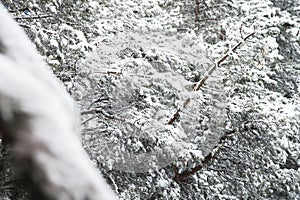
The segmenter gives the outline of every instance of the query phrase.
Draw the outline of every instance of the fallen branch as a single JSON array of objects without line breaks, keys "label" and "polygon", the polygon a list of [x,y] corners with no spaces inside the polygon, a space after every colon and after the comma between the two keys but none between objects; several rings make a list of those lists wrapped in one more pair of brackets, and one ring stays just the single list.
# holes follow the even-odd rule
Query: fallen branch
[{"label": "fallen branch", "polygon": [[[213,65],[205,75],[196,85],[193,90],[194,91],[198,91],[204,85],[207,80],[216,69],[229,57],[230,53],[234,52],[248,39],[256,33],[254,32],[253,32],[248,35],[241,41],[231,49],[221,58]],[[189,98],[185,100],[182,107],[176,110],[176,111],[169,120],[167,124],[170,125],[171,125],[179,118],[180,114],[181,111],[186,108],[190,101],[190,98]]]}]

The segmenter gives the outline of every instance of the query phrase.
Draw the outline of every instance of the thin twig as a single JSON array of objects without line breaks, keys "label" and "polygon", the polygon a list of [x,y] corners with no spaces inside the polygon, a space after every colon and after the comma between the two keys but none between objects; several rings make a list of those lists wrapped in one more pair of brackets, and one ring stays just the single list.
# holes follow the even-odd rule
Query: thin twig
[{"label": "thin twig", "polygon": [[[216,69],[229,57],[231,53],[236,51],[245,41],[255,34],[255,32],[253,32],[247,35],[247,36],[231,49],[221,58],[213,65],[205,75],[196,85],[193,90],[194,91],[199,91],[202,86],[203,88],[203,86],[207,80]],[[190,100],[190,98],[189,98],[185,100],[182,107],[177,109],[176,111],[169,120],[167,124],[170,125],[171,125],[179,118],[180,114],[185,107],[189,104]]]},{"label": "thin twig", "polygon": [[15,20],[24,19],[40,19],[52,17],[53,16],[47,15],[42,15],[40,16],[18,16],[14,17]]},{"label": "thin twig", "polygon": [[220,20],[220,18],[202,18],[197,20],[199,21],[197,22],[203,21],[216,20]]},{"label": "thin twig", "polygon": [[20,27],[21,25],[21,27],[30,29],[31,27],[28,25],[23,24],[19,24]]},{"label": "thin twig", "polygon": [[[130,121],[124,117],[116,116],[117,115],[112,115],[100,108],[96,109],[86,110],[88,111],[83,111],[82,110],[81,115],[87,115],[91,114],[95,115],[97,114],[101,114],[108,119],[120,121],[124,123],[128,124],[137,128],[137,129],[141,129],[144,124],[142,124],[139,128],[137,125],[138,123],[133,122]],[[86,120],[85,123],[87,122]]]}]

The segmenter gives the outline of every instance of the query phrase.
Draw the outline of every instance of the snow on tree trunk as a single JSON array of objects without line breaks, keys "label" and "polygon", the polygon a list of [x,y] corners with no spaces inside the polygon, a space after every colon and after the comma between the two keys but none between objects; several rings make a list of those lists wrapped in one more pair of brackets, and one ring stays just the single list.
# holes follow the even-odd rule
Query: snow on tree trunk
[{"label": "snow on tree trunk", "polygon": [[79,123],[73,101],[67,93],[47,68],[23,32],[6,12],[4,8],[0,5],[0,132],[7,138],[9,138],[13,145],[16,159],[22,167],[26,168],[30,174],[31,180],[34,184],[34,188],[42,194],[44,199],[53,199],[66,200],[70,199],[83,200],[102,200],[117,199],[103,178],[93,166],[82,148],[78,135],[80,130],[77,126]]}]

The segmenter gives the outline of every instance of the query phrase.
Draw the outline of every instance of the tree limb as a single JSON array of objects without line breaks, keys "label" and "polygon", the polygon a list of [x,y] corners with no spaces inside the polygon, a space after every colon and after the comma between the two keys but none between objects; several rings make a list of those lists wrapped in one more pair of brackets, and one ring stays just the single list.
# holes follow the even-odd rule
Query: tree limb
[{"label": "tree limb", "polygon": [[[245,41],[255,34],[255,32],[251,32],[253,33],[248,34],[245,38],[237,44],[231,49],[213,65],[200,81],[197,83],[193,90],[194,91],[199,91],[202,86],[204,85],[207,80],[211,75],[229,56],[231,52],[235,52]],[[169,120],[167,124],[170,125],[172,125],[178,118],[179,120],[180,113],[189,103],[190,102],[190,98],[189,98],[185,100],[182,107],[176,110],[176,111]]]}]

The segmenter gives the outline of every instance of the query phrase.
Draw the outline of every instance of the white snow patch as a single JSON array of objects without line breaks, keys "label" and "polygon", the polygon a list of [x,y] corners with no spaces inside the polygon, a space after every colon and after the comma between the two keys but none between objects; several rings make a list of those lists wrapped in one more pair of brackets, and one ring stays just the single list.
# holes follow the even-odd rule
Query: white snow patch
[{"label": "white snow patch", "polygon": [[167,180],[163,179],[159,179],[158,182],[158,186],[162,187],[163,188],[167,187],[169,184],[169,182]]}]

